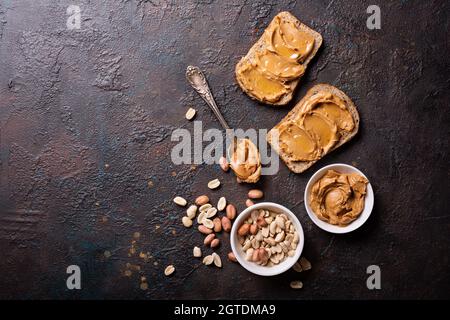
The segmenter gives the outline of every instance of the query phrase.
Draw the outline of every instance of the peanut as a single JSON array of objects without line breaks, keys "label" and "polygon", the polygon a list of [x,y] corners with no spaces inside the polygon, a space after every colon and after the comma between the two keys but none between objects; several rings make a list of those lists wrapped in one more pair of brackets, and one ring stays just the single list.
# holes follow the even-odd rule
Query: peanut
[{"label": "peanut", "polygon": [[240,236],[244,236],[248,234],[249,233],[250,225],[245,223],[238,229],[238,235]]},{"label": "peanut", "polygon": [[229,261],[236,262],[237,262],[237,260],[233,252],[229,252],[227,256]]},{"label": "peanut", "polygon": [[198,228],[199,231],[204,234],[208,234],[207,235],[212,233],[214,231],[208,228],[203,225],[199,225]]},{"label": "peanut", "polygon": [[207,246],[209,246],[211,244],[215,237],[215,234],[213,233],[205,237],[204,241],[204,245]]},{"label": "peanut", "polygon": [[228,219],[233,220],[236,216],[236,209],[234,205],[232,204],[228,204],[226,208],[226,217],[227,215]]},{"label": "peanut", "polygon": [[253,203],[255,202],[251,201],[253,200],[247,199],[245,203],[247,207],[249,207],[255,204]]},{"label": "peanut", "polygon": [[209,201],[209,197],[206,195],[202,195],[198,197],[197,197],[195,201],[195,203],[197,206],[201,206],[207,204]]},{"label": "peanut", "polygon": [[220,244],[220,240],[216,238],[212,240],[211,245],[210,243],[211,248],[215,248],[219,246]]},{"label": "peanut", "polygon": [[248,192],[248,198],[253,199],[259,199],[263,197],[263,192],[261,190],[257,189],[253,189]]},{"label": "peanut", "polygon": [[213,220],[214,227],[214,231],[217,232],[221,232],[222,228],[222,226],[221,221],[219,217],[215,217]]},{"label": "peanut", "polygon": [[256,235],[256,234],[258,230],[258,228],[256,224],[253,224],[251,225],[249,230],[252,235]]},{"label": "peanut", "polygon": [[259,251],[257,248],[255,251],[254,249],[252,256],[252,260],[253,262],[257,262],[260,261],[259,258]]},{"label": "peanut", "polygon": [[226,232],[230,232],[231,228],[231,222],[229,218],[225,216],[223,216],[221,220],[222,225],[222,229]]},{"label": "peanut", "polygon": [[267,226],[267,222],[265,220],[263,216],[260,216],[258,217],[256,222],[258,226],[262,228],[262,227],[266,227]]}]

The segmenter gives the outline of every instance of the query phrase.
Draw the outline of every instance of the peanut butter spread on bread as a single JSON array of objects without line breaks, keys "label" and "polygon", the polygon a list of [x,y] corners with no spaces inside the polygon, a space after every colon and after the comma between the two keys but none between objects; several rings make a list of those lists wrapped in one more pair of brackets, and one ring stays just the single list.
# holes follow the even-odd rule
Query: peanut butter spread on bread
[{"label": "peanut butter spread on bread", "polygon": [[297,79],[303,75],[305,71],[305,67],[302,63],[312,52],[314,47],[315,39],[311,34],[304,30],[302,30],[292,21],[285,19],[283,15],[277,15],[273,20],[265,31],[262,37],[264,44],[261,49],[257,50],[253,58],[242,63],[236,71],[236,76],[238,80],[245,88],[249,92],[260,101],[271,103],[276,103],[281,100],[286,93],[292,91],[289,82]]},{"label": "peanut butter spread on bread", "polygon": [[278,128],[279,132],[279,143],[280,149],[286,153],[291,161],[310,161],[319,159],[333,148],[339,140],[342,133],[346,131],[351,132],[355,125],[353,118],[342,99],[328,92],[318,92],[305,101],[298,116],[292,120],[281,124]]}]

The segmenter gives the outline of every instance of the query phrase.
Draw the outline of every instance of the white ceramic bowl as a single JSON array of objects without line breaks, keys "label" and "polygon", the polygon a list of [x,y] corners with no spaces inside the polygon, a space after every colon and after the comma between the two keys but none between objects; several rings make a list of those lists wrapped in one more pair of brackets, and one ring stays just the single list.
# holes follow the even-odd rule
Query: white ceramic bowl
[{"label": "white ceramic bowl", "polygon": [[[374,203],[374,195],[373,190],[369,180],[361,171],[354,167],[346,164],[331,164],[320,169],[311,177],[305,189],[304,198],[304,203],[308,214],[311,220],[320,228],[326,231],[339,234],[346,233],[356,230],[366,222],[372,211]],[[319,219],[312,210],[309,204],[309,198],[312,186],[318,180],[330,169],[343,173],[357,173],[366,178],[369,182],[367,185],[367,192],[365,198],[365,203],[364,208],[359,217],[348,225],[344,227],[333,225]]]},{"label": "white ceramic bowl", "polygon": [[[290,210],[283,206],[272,202],[261,202],[263,203],[258,203],[247,208],[241,213],[238,216],[234,222],[231,232],[231,248],[239,263],[247,270],[255,274],[263,276],[271,276],[280,274],[291,268],[300,257],[304,244],[304,235],[302,227],[298,219]],[[239,244],[237,232],[242,223],[249,217],[252,211],[259,209],[267,209],[279,213],[284,213],[291,221],[299,235],[299,242],[293,257],[288,257],[282,262],[271,267],[261,266],[253,262],[245,260],[245,254],[240,243]]]}]

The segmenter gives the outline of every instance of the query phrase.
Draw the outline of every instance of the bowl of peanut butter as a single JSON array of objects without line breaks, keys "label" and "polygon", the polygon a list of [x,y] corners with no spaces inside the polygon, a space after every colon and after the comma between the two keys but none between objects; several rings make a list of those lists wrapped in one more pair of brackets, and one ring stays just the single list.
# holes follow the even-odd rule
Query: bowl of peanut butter
[{"label": "bowl of peanut butter", "polygon": [[356,230],[366,222],[372,211],[374,203],[374,195],[372,187],[368,179],[361,171],[354,167],[346,164],[333,164],[324,167],[317,171],[310,179],[305,189],[304,200],[306,210],[310,218],[319,228],[332,233],[347,233]]}]

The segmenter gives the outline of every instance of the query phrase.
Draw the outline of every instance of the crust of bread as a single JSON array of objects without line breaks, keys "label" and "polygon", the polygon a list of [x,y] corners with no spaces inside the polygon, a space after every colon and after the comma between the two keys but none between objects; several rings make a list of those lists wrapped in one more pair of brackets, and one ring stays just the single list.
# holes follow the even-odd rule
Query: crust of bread
[{"label": "crust of bread", "polygon": [[341,136],[339,141],[326,153],[320,158],[323,158],[327,154],[338,148],[353,138],[357,133],[359,129],[360,118],[356,106],[348,96],[343,92],[335,87],[328,84],[318,84],[308,90],[306,94],[286,116],[273,128],[269,131],[266,137],[267,141],[285,163],[290,170],[296,173],[301,173],[309,168],[320,159],[309,161],[291,161],[283,151],[278,149],[278,144],[274,144],[272,137],[274,129],[278,129],[280,125],[295,118],[303,112],[302,108],[305,102],[313,95],[319,92],[329,92],[343,100],[353,119],[355,125],[352,131],[344,134]]},{"label": "crust of bread", "polygon": [[[287,92],[275,103],[262,100],[252,94],[252,92],[247,88],[238,75],[238,70],[239,70],[248,63],[254,62],[258,53],[264,51],[267,47],[265,40],[264,33],[250,49],[244,57],[243,56],[236,66],[235,71],[236,79],[243,91],[253,99],[263,103],[277,106],[278,105],[286,105],[293,98],[293,94],[299,82],[301,77],[297,79],[283,83],[288,86]],[[270,28],[274,22],[276,17],[279,17],[283,20],[293,22],[297,27],[297,28],[310,34],[315,38],[314,46],[311,52],[302,64],[306,69],[309,63],[314,57],[319,49],[323,41],[321,34],[312,29],[301,22],[297,18],[287,11],[285,11],[277,14],[267,28]]]}]

